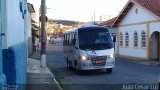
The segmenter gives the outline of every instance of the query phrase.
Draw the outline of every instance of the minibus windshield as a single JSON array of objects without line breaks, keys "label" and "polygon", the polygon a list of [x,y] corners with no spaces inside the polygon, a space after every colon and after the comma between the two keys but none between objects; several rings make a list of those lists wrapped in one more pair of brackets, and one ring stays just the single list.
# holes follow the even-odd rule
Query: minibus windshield
[{"label": "minibus windshield", "polygon": [[84,50],[88,49],[97,50],[109,49],[113,48],[113,43],[110,35],[107,28],[99,27],[91,27],[89,28],[80,28],[78,33],[79,39],[79,45],[80,49]]}]

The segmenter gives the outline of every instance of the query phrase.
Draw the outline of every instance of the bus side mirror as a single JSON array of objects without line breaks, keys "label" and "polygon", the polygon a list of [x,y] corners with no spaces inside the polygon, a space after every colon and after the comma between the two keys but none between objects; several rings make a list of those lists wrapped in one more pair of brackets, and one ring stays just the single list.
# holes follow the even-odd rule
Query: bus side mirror
[{"label": "bus side mirror", "polygon": [[116,37],[114,36],[113,38],[113,42],[116,42]]},{"label": "bus side mirror", "polygon": [[76,43],[76,39],[73,39],[73,45],[77,44]]}]

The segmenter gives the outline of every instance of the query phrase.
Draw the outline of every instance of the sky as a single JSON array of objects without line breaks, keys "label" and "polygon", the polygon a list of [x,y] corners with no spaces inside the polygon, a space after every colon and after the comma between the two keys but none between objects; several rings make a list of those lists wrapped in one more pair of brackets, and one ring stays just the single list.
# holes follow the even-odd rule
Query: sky
[{"label": "sky", "polygon": [[[110,18],[117,16],[118,14],[123,8],[128,1],[129,0],[46,0],[46,5],[48,9],[47,10],[47,16],[50,18],[54,19],[69,20],[77,21],[88,22],[94,20],[94,15],[96,21],[102,20],[104,21]],[[38,13],[41,1],[42,0],[27,0],[28,2],[33,4],[36,11]]]}]

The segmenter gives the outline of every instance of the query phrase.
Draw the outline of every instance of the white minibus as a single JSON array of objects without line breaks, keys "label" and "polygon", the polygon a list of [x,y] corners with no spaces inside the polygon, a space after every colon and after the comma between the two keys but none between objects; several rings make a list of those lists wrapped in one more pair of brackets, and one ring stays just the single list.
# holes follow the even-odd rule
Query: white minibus
[{"label": "white minibus", "polygon": [[81,27],[71,30],[65,31],[64,34],[63,43],[64,57],[66,61],[67,64],[67,68],[73,68],[78,72],[82,71],[83,70],[93,70],[102,69],[111,74],[113,67],[114,69],[115,63],[114,47],[115,37],[114,40],[113,40],[109,31],[106,27],[98,26],[89,26],[87,27]]}]

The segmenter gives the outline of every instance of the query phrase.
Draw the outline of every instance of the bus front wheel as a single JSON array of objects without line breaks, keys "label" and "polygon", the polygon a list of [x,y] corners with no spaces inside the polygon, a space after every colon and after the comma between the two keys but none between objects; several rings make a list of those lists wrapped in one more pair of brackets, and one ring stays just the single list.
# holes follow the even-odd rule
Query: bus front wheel
[{"label": "bus front wheel", "polygon": [[107,69],[106,70],[107,73],[112,73],[112,68],[109,68]]},{"label": "bus front wheel", "polygon": [[78,69],[77,62],[76,60],[75,62],[75,70],[77,74],[82,74],[82,71]]}]

